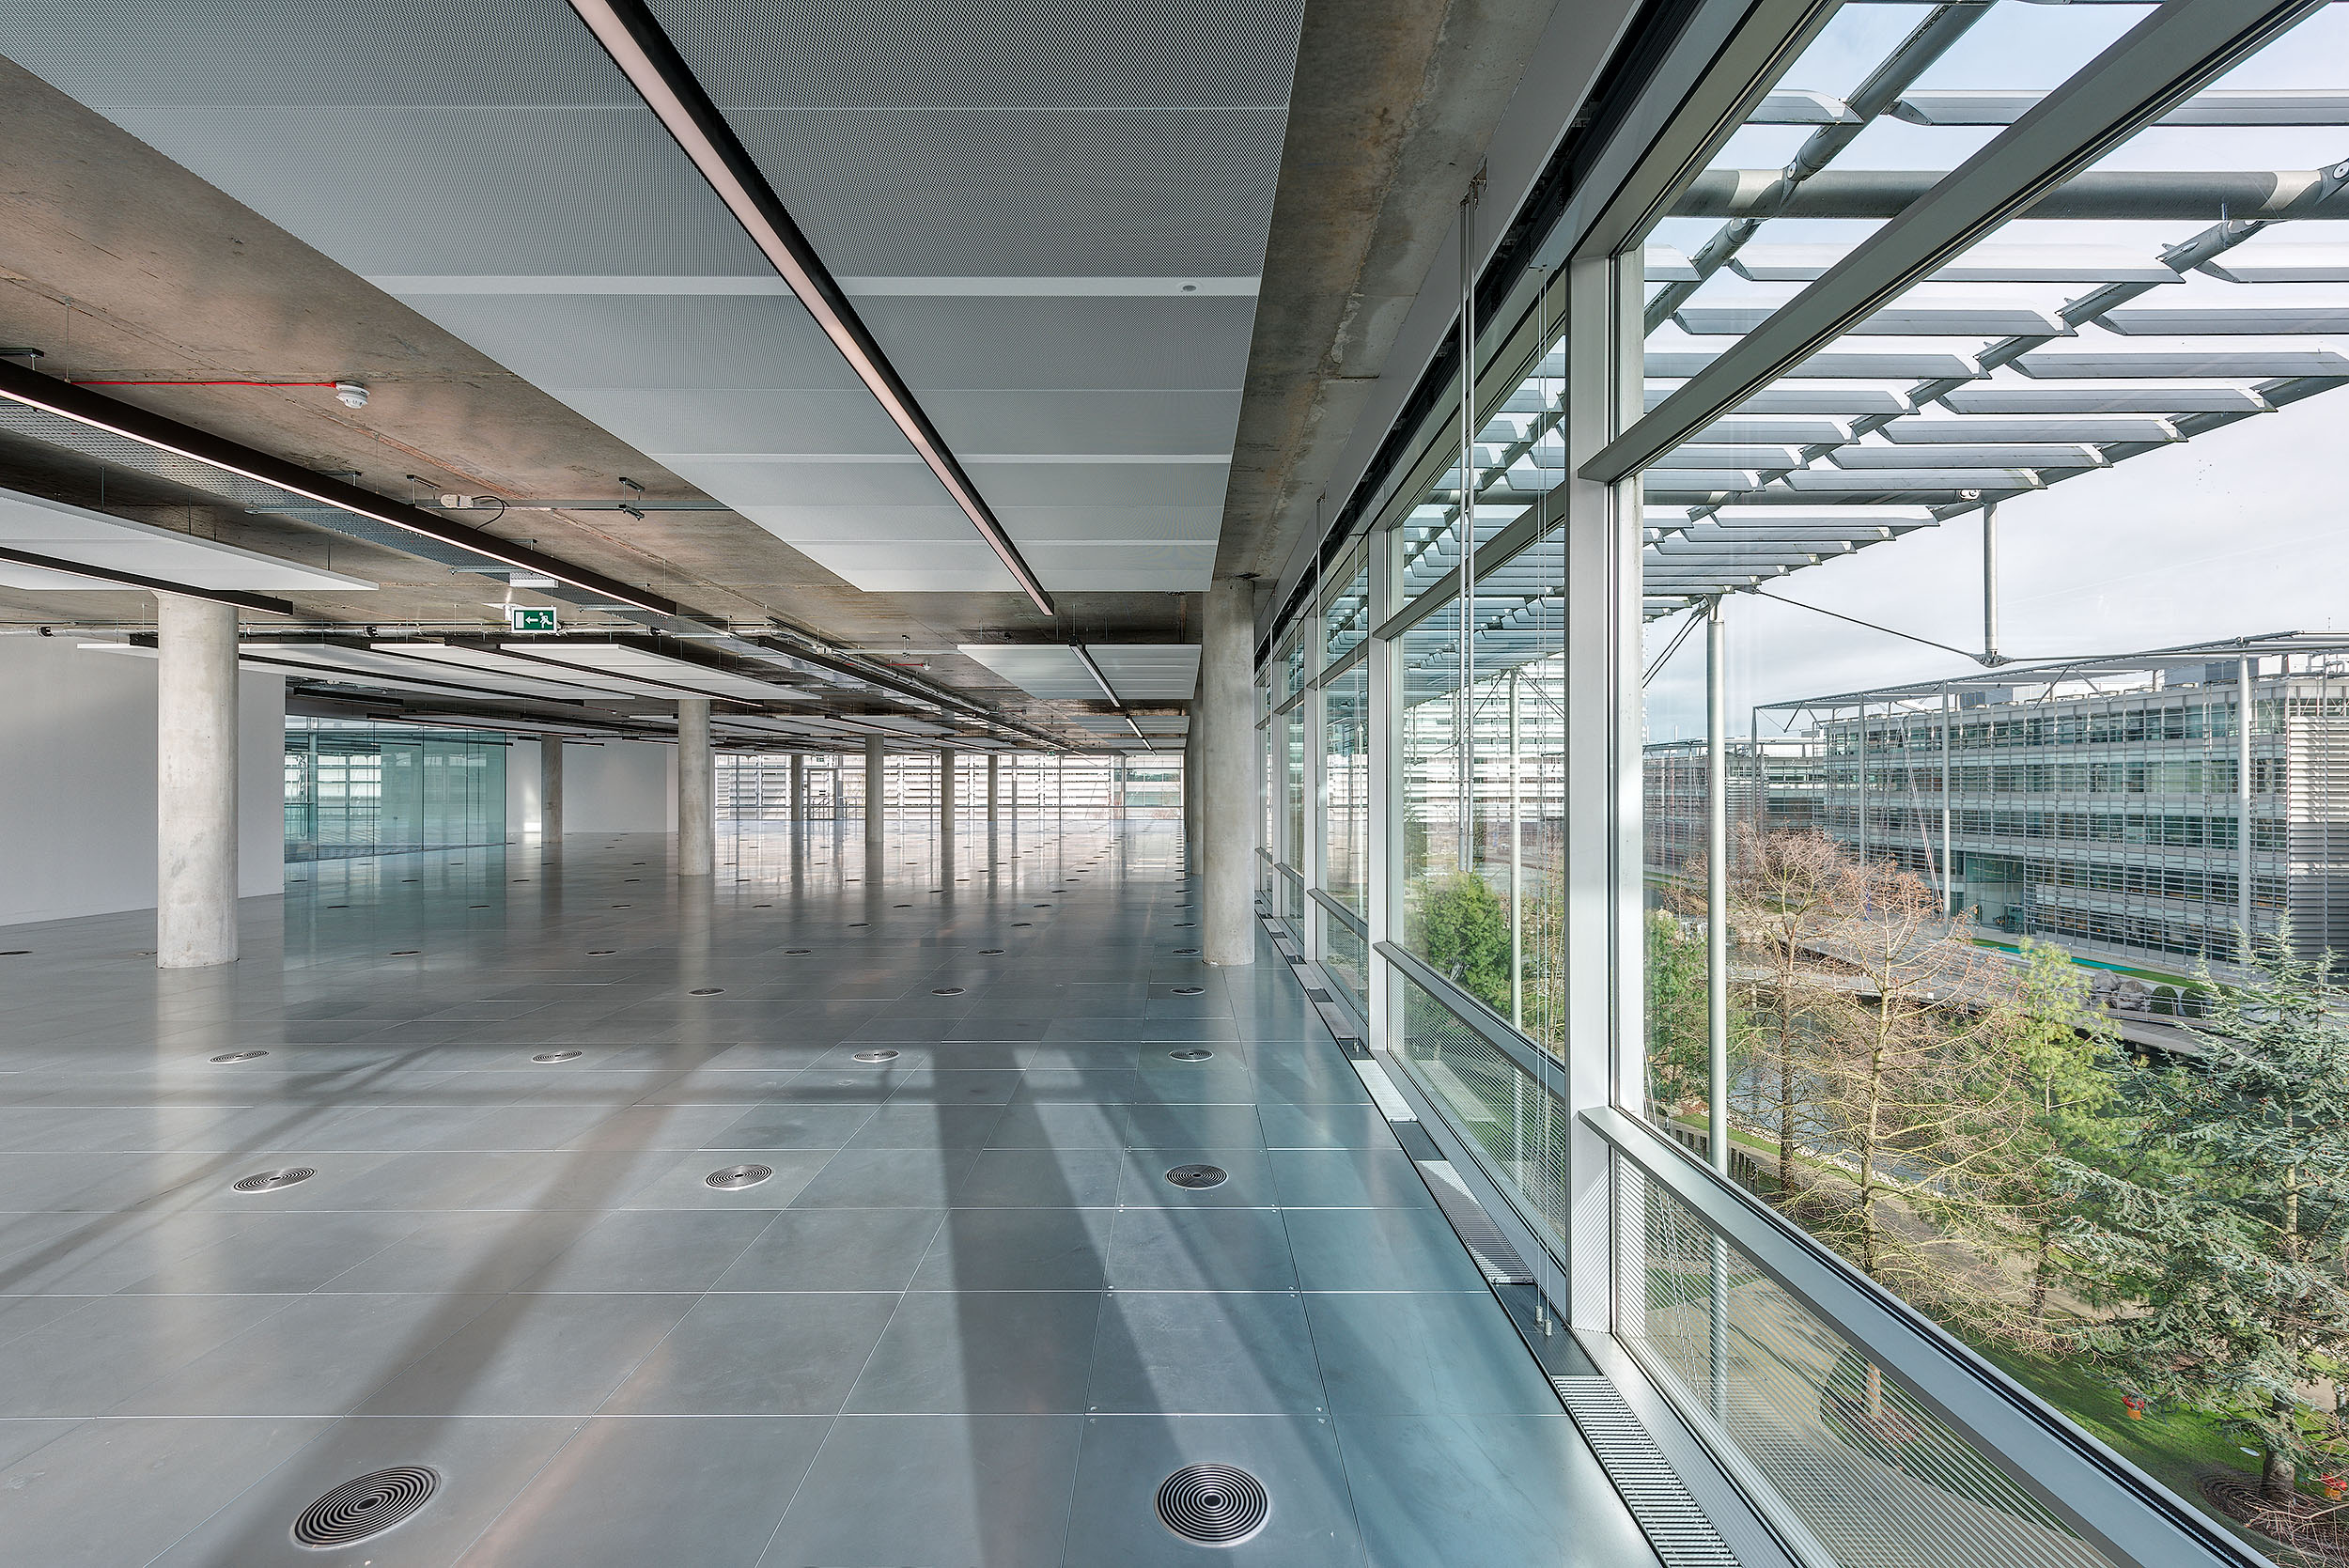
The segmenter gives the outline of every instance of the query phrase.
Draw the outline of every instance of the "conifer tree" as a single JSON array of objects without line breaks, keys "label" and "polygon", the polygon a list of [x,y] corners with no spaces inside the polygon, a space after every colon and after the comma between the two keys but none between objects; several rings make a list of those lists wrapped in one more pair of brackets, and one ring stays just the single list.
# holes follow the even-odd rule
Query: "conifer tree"
[{"label": "conifer tree", "polygon": [[2075,1157],[2058,1162],[2081,1207],[2063,1240],[2114,1287],[2143,1304],[2092,1331],[2089,1343],[2142,1393],[2208,1414],[2264,1452],[2261,1493],[2273,1507],[2292,1506],[2296,1467],[2342,1453],[2339,1419],[2308,1396],[2342,1379],[2349,1356],[2349,1031],[2337,1013],[2348,998],[2330,963],[2298,957],[2286,929],[2255,944],[2240,982],[2216,988],[2208,1017],[2194,1027],[2201,1059],[2131,1074],[2123,1092],[2155,1157],[2141,1172],[2118,1172]]}]

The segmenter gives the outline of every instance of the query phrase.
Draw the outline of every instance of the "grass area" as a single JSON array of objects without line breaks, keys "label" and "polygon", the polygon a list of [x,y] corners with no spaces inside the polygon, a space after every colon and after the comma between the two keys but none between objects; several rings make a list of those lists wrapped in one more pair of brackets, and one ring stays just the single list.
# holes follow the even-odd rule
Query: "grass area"
[{"label": "grass area", "polygon": [[[2129,1421],[2119,1388],[2091,1369],[2023,1355],[2001,1346],[1974,1344],[1976,1350],[2172,1492],[2281,1564],[2307,1560],[2218,1513],[2201,1496],[2198,1477],[2214,1468],[2232,1469],[2256,1486],[2261,1462],[2209,1418],[2191,1411],[2149,1412],[2142,1420]],[[2301,1493],[2319,1496],[2313,1476],[2303,1472],[2298,1479]]]}]

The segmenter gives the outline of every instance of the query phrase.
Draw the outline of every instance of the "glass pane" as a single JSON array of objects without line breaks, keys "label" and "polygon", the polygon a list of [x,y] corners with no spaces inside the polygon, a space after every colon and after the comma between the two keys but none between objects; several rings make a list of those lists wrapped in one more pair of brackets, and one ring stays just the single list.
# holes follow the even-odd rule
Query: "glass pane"
[{"label": "glass pane", "polygon": [[1366,664],[1361,662],[1327,682],[1323,690],[1325,717],[1323,788],[1326,801],[1325,891],[1359,914],[1367,914],[1370,764]]},{"label": "glass pane", "polygon": [[1505,1005],[1505,928],[1500,932],[1501,952],[1495,956],[1496,914],[1487,890],[1470,876],[1463,821],[1459,642],[1455,618],[1440,611],[1407,631],[1401,640],[1402,945],[1462,985],[1491,990],[1494,976],[1501,976]]},{"label": "glass pane", "polygon": [[1358,555],[1342,587],[1330,599],[1324,613],[1325,667],[1335,663],[1367,637],[1370,617],[1368,567],[1366,560]]},{"label": "glass pane", "polygon": [[1562,834],[1564,721],[1563,679],[1563,533],[1556,531],[1480,578],[1475,605],[1472,767],[1475,774],[1475,875],[1491,895],[1501,970],[1471,962],[1466,972],[1490,976],[1475,992],[1516,1026],[1549,1042],[1563,1043],[1563,1005]]}]

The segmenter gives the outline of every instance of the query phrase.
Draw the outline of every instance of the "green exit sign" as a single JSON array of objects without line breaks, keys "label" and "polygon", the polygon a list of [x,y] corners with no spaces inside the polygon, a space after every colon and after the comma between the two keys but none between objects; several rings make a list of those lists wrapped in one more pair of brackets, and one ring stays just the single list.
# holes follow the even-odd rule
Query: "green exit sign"
[{"label": "green exit sign", "polygon": [[507,610],[510,629],[517,632],[555,632],[558,629],[556,609],[552,607],[537,607],[508,605]]}]

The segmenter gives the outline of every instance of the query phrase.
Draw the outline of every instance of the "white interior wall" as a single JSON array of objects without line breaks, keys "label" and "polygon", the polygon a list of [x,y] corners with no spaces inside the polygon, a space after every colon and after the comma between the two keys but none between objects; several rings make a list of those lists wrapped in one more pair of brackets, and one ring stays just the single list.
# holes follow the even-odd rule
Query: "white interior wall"
[{"label": "white interior wall", "polygon": [[[80,651],[70,636],[0,636],[0,924],[153,908],[156,902],[157,665],[151,659]],[[248,897],[279,893],[284,889],[284,681],[279,675],[241,675],[240,755],[240,894]]]},{"label": "white interior wall", "polygon": [[677,816],[675,745],[614,740],[599,743],[572,743],[566,745],[564,768],[564,828],[567,836],[583,833],[656,833],[676,831]]},{"label": "white interior wall", "polygon": [[509,734],[506,766],[506,791],[505,837],[511,844],[540,833],[540,741],[535,737]]}]

